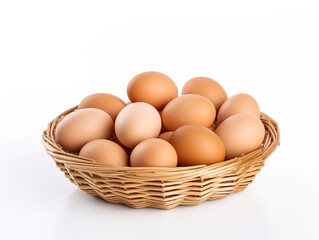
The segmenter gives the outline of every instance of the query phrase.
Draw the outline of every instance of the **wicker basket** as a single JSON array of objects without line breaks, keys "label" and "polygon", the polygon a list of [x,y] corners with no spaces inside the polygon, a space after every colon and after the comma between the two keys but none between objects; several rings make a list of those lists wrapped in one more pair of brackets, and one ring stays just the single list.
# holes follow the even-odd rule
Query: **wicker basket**
[{"label": "wicker basket", "polygon": [[264,142],[260,148],[244,156],[210,165],[200,165],[187,167],[165,168],[139,167],[110,167],[103,165],[64,151],[59,146],[55,141],[54,134],[57,125],[63,117],[78,108],[74,107],[61,114],[48,124],[48,128],[43,132],[43,145],[48,153],[54,160],[59,168],[72,183],[76,184],[79,188],[87,193],[101,198],[111,203],[123,204],[135,208],[154,207],[152,208],[169,209],[181,205],[196,205],[208,200],[223,198],[231,193],[242,191],[252,182],[255,176],[262,168],[266,159],[276,148],[279,144],[279,129],[277,123],[264,113],[261,113],[261,119],[265,127],[266,131]]}]

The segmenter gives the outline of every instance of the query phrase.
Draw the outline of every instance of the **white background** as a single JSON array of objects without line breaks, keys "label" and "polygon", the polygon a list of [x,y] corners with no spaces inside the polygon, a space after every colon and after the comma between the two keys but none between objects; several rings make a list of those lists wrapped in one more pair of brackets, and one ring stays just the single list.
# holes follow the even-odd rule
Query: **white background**
[{"label": "white background", "polygon": [[[319,181],[318,128],[319,32],[319,10],[317,1],[217,1],[134,1],[13,1],[0,1],[0,101],[1,105],[0,150],[0,239],[319,239]],[[225,88],[229,96],[242,92],[248,93],[256,98],[262,111],[274,118],[279,124],[281,132],[281,145],[267,160],[265,166],[246,190],[215,201],[209,201],[197,206],[181,206],[168,211],[152,209],[132,209],[124,206],[110,204],[81,192],[64,177],[41,146],[41,135],[48,122],[65,110],[76,105],[87,95],[97,92],[113,93],[127,102],[126,87],[129,80],[138,73],[149,70],[160,71],[170,76],[181,90],[184,82],[193,77],[202,75],[215,79]]]}]

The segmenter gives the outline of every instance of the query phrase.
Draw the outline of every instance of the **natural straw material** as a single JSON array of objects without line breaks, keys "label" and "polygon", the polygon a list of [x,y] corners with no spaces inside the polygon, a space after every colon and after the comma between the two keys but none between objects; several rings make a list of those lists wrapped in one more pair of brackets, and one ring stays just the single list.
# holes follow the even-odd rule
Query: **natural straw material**
[{"label": "natural straw material", "polygon": [[279,129],[277,123],[264,113],[261,113],[261,119],[265,127],[266,131],[264,142],[260,148],[244,156],[210,165],[200,165],[187,167],[165,168],[141,167],[110,167],[96,163],[88,159],[66,152],[56,143],[54,135],[56,127],[63,117],[77,109],[77,106],[64,112],[48,124],[48,128],[43,132],[43,144],[47,152],[54,160],[60,169],[71,182],[75,184],[82,190],[89,194],[102,198],[111,203],[123,204],[135,208],[154,207],[152,208],[169,209],[181,205],[196,205],[208,200],[223,198],[231,193],[242,191],[252,182],[255,176],[262,168],[266,159],[276,148],[279,144]]}]

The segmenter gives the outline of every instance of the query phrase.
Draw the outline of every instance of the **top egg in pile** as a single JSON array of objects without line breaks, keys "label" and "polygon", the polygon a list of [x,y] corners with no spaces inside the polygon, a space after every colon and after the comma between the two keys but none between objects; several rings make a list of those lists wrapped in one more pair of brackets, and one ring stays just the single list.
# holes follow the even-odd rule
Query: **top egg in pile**
[{"label": "top egg in pile", "polygon": [[[126,104],[123,100],[109,93],[97,93],[88,96],[81,101],[77,110],[65,116],[58,125],[55,132],[55,140],[64,150],[78,155],[83,158],[111,167],[169,167],[213,164],[245,155],[261,147],[265,134],[265,128],[260,119],[260,112],[258,104],[252,96],[243,93],[228,97],[223,87],[216,81],[207,77],[195,77],[186,82],[182,89],[182,95],[178,97],[178,88],[172,79],[166,75],[158,72],[144,72],[132,78],[127,87],[127,94],[130,102]],[[213,132],[213,125],[218,126]]]}]

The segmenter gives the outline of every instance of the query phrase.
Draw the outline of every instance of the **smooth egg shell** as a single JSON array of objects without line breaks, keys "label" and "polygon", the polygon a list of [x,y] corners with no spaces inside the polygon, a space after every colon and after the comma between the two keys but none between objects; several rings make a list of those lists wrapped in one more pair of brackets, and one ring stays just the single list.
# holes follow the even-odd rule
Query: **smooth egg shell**
[{"label": "smooth egg shell", "polygon": [[151,72],[146,72],[139,74],[132,79],[129,83],[127,87],[127,94],[132,103],[137,102],[145,102],[150,104],[159,110],[163,109],[165,105],[173,99],[178,96],[178,91],[177,87],[171,78],[170,78],[164,74],[158,72],[150,71]]},{"label": "smooth egg shell", "polygon": [[191,94],[187,94],[174,99],[166,105],[162,112],[161,116],[162,118],[163,124],[166,129],[170,131],[175,130],[180,127],[184,125],[199,125],[207,127],[211,126],[215,120],[216,112],[215,108],[213,104],[210,100],[205,97],[199,95]]},{"label": "smooth egg shell", "polygon": [[214,80],[207,77],[195,77],[186,82],[182,90],[182,94],[197,94],[206,97],[211,101],[212,101],[215,107],[216,111],[217,112],[218,112],[221,106],[227,99],[228,98],[226,93],[224,89],[219,83]]},{"label": "smooth egg shell", "polygon": [[111,117],[105,112],[101,110],[93,108],[88,108],[84,109],[78,110],[64,117],[58,125],[55,134],[56,142],[64,149],[71,152],[78,152],[84,145],[90,141],[97,139],[107,139],[111,137],[113,133],[113,122]]},{"label": "smooth egg shell", "polygon": [[78,109],[91,108],[96,108],[104,111],[109,114],[113,121],[114,122],[118,114],[126,105],[124,101],[123,101],[119,98],[111,94],[105,93],[96,93],[91,95],[90,95],[83,99],[80,103],[78,107]]},{"label": "smooth egg shell", "polygon": [[126,153],[122,147],[114,142],[110,140],[102,139],[99,139],[88,142],[80,149],[79,156],[85,157],[93,160],[99,163],[106,164],[104,165],[111,166],[128,166],[128,157]]},{"label": "smooth egg shell", "polygon": [[161,130],[162,123],[161,122],[161,118],[157,110],[151,105],[147,103],[141,102],[133,103],[126,106],[118,115],[115,122],[115,130],[116,136],[121,143],[128,148],[132,148],[142,141],[149,138],[153,138],[158,136]]},{"label": "smooth egg shell", "polygon": [[240,155],[248,153],[255,150],[260,147],[264,139],[265,133],[265,129],[263,124],[260,119],[253,115],[244,113],[240,113],[242,114],[237,114],[230,117],[225,120],[219,125],[215,131],[216,134],[220,137],[224,144],[226,151],[226,159],[230,159]]},{"label": "smooth egg shell", "polygon": [[231,116],[240,113],[248,113],[253,115],[259,118],[260,116],[260,112],[259,107],[255,99],[251,96],[247,94],[238,94],[231,97],[227,100],[224,102],[219,111],[217,117],[217,124],[219,124],[226,119]]},{"label": "smooth egg shell", "polygon": [[177,167],[177,155],[175,150],[171,144],[166,141],[162,139],[156,138],[152,138],[143,141],[136,146],[133,150],[130,157],[130,165],[133,167]]},{"label": "smooth egg shell", "polygon": [[205,164],[208,165],[219,162],[223,161],[225,158],[225,149],[223,143],[219,137],[211,130],[205,127],[196,125],[186,125],[177,129],[173,134],[170,140],[170,142],[176,150],[178,157],[178,165],[183,166],[188,166]]},{"label": "smooth egg shell", "polygon": [[160,138],[169,142],[173,133],[175,132],[173,131],[170,131],[162,133],[157,137]]}]

